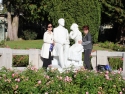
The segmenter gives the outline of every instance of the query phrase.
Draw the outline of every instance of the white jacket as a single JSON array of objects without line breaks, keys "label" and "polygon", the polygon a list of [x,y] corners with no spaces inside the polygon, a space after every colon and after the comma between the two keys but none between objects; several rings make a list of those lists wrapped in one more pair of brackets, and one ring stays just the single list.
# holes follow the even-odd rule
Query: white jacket
[{"label": "white jacket", "polygon": [[47,30],[44,34],[43,41],[44,42],[42,48],[41,53],[41,57],[48,59],[49,58],[49,54],[50,44],[53,43],[53,32],[49,33]]}]

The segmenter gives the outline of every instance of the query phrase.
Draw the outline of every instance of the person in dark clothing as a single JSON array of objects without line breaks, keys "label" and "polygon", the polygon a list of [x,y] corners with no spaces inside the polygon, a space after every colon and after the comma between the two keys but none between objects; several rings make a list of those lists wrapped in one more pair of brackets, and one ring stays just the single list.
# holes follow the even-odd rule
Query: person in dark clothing
[{"label": "person in dark clothing", "polygon": [[89,70],[91,70],[91,66],[90,59],[91,52],[93,47],[92,46],[92,38],[90,33],[89,32],[89,26],[83,26],[83,31],[85,35],[83,38],[82,42],[79,41],[79,43],[81,43],[83,45],[84,49],[84,60],[85,68]]}]

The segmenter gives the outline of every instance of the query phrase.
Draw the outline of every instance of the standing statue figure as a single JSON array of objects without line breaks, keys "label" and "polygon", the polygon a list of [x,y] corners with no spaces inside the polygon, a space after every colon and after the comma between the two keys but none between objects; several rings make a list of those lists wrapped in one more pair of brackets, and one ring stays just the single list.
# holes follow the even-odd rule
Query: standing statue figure
[{"label": "standing statue figure", "polygon": [[55,59],[57,61],[58,65],[60,65],[61,68],[65,68],[66,66],[67,61],[68,57],[69,45],[70,41],[69,43],[69,36],[68,31],[65,27],[64,29],[65,21],[63,18],[60,18],[58,21],[59,26],[55,28],[54,29],[54,40],[55,44],[54,49],[55,50],[54,53],[54,58],[53,62],[55,62]]},{"label": "standing statue figure", "polygon": [[75,40],[75,44],[72,45],[69,50],[69,60],[77,62],[81,62],[80,63],[82,62],[82,58],[83,46],[82,45],[78,43],[78,41],[82,41],[82,36],[81,32],[80,32],[77,24],[75,23],[73,23],[70,28],[72,31],[70,33],[70,38],[74,40]]}]

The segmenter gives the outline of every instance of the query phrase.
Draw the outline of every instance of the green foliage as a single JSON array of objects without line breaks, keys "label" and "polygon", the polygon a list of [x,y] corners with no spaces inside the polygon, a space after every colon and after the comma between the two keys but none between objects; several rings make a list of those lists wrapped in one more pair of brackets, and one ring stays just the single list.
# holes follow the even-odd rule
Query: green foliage
[{"label": "green foliage", "polygon": [[[39,0],[35,1],[29,0],[5,0],[4,3],[8,8],[8,12],[10,8],[12,11],[19,14],[21,13],[25,14],[23,16],[25,20],[34,22],[49,21],[47,20],[52,21],[52,23],[56,26],[57,26],[59,17],[60,18],[64,18],[66,21],[66,28],[70,29],[68,28],[70,27],[72,23],[75,23],[73,22],[78,23],[80,30],[83,25],[89,25],[90,27],[90,31],[93,37],[93,41],[96,42],[98,41],[98,33],[100,24],[101,14],[101,3],[97,0],[41,0],[43,1]],[[6,5],[8,1],[9,2],[10,2],[9,6]],[[11,8],[10,7],[11,5]]]},{"label": "green foliage", "polygon": [[102,72],[94,73],[96,72],[91,72],[87,70],[82,69],[75,72],[67,71],[63,73],[60,74],[57,70],[51,70],[46,73],[41,69],[37,69],[33,66],[28,66],[26,71],[20,72],[15,72],[11,70],[4,68],[1,70],[0,71],[0,93],[3,94],[88,94],[86,93],[93,94],[118,94],[121,92],[124,94],[125,92],[125,80],[122,79],[121,75],[117,73]]},{"label": "green foliage", "polygon": [[50,21],[52,21],[55,26],[59,25],[58,24],[58,19],[60,18],[64,18],[66,22],[66,28],[70,29],[68,28],[70,27],[73,22],[74,24],[74,22],[78,24],[80,29],[81,29],[83,25],[89,25],[90,29],[90,31],[93,37],[93,41],[96,42],[98,41],[98,34],[100,22],[101,16],[101,5],[99,1],[97,0],[64,0],[66,1],[62,0],[46,0],[44,1],[46,6],[45,7],[46,12],[48,13],[48,17]]},{"label": "green foliage", "polygon": [[6,43],[5,45],[5,41],[0,41],[0,47],[5,47]]},{"label": "green foliage", "polygon": [[37,33],[31,30],[26,30],[22,32],[24,33],[23,34],[22,38],[26,40],[32,40],[36,39],[37,35]]},{"label": "green foliage", "polygon": [[43,6],[43,0],[42,1],[40,0],[35,1],[33,0],[3,0],[4,8],[3,13],[5,11],[15,13],[17,15],[19,15],[21,12],[23,15],[24,19],[30,22],[32,21],[33,22],[37,22],[44,18],[45,15],[42,14],[44,13]]},{"label": "green foliage", "polygon": [[109,58],[109,64],[113,70],[117,70],[121,68],[123,68],[123,58]]},{"label": "green foliage", "polygon": [[99,43],[99,46],[104,48],[111,49],[115,51],[125,51],[125,46],[117,44],[118,43],[114,44],[113,42],[109,42],[107,41],[103,43]]},{"label": "green foliage", "polygon": [[120,24],[123,25],[125,20],[125,0],[101,0],[102,4],[102,12],[107,15],[110,19],[110,21],[114,23],[115,22]]},{"label": "green foliage", "polygon": [[10,38],[8,37],[7,36],[6,41],[10,41]]},{"label": "green foliage", "polygon": [[[111,49],[115,51],[125,51],[125,47],[121,45],[117,44],[115,44],[111,42],[105,41],[107,42],[101,43],[99,43],[99,46],[104,48]],[[114,57],[116,58],[114,58],[110,57],[109,59],[109,63],[113,70],[114,69],[116,70],[123,67],[123,58]]]},{"label": "green foliage", "polygon": [[11,66],[16,67],[26,67],[29,63],[29,57],[26,55],[27,56],[23,55],[14,55],[13,58],[13,65]]},{"label": "green foliage", "polygon": [[33,49],[31,48],[37,49],[41,49],[43,42],[43,40],[21,40],[19,41],[6,41],[6,43],[10,48],[15,49]]},{"label": "green foliage", "polygon": [[35,22],[43,21],[45,17],[45,13],[44,6],[45,6],[43,2],[43,0],[31,1],[33,0],[23,0],[23,4],[21,6],[22,9],[24,14],[26,15],[24,15],[25,19],[27,19],[30,23],[30,21]]}]

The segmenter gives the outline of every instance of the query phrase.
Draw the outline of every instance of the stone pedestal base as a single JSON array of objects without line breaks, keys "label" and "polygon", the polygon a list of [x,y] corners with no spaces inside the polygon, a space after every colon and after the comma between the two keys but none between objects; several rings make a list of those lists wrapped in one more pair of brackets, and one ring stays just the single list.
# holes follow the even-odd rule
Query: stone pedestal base
[{"label": "stone pedestal base", "polygon": [[57,70],[61,73],[67,70],[73,70],[71,71],[78,70],[82,67],[83,67],[83,61],[78,62],[76,61],[70,61],[69,59],[65,66],[65,68],[61,68],[60,64],[55,58],[52,62],[51,69],[59,69]]}]

